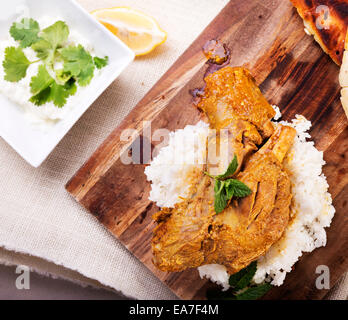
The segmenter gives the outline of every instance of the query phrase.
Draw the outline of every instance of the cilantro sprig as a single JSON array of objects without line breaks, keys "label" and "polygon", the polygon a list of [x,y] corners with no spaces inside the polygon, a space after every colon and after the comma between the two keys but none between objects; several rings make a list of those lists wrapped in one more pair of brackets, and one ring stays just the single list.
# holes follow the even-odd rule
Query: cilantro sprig
[{"label": "cilantro sprig", "polygon": [[23,51],[21,47],[15,48],[17,47],[7,47],[5,50],[5,59],[3,63],[3,67],[5,72],[4,80],[11,82],[17,82],[26,76],[28,67],[31,65],[31,62],[28,60]]},{"label": "cilantro sprig", "polygon": [[25,48],[29,47],[40,39],[38,35],[40,31],[40,27],[37,21],[36,21],[32,19],[24,18],[20,21],[22,22],[14,22],[10,29],[10,33],[13,38],[20,43],[20,47]]},{"label": "cilantro sprig", "polygon": [[79,85],[84,86],[88,85],[92,79],[94,75],[95,66],[94,61],[91,55],[80,45],[76,46],[70,46],[61,50],[61,55],[64,61],[64,74],[69,74],[73,77],[78,81]]},{"label": "cilantro sprig", "polygon": [[36,53],[38,58],[42,60],[49,66],[52,68],[55,60],[59,60],[59,56],[57,50],[62,48],[67,41],[69,36],[69,29],[65,22],[61,21],[57,21],[57,22],[50,26],[44,29],[40,34],[41,37],[36,42],[32,44],[32,48]]},{"label": "cilantro sprig", "polygon": [[264,283],[259,285],[253,284],[252,281],[257,269],[257,262],[255,261],[248,266],[237,273],[230,276],[229,280],[229,284],[231,288],[225,292],[215,290],[209,290],[207,293],[207,298],[210,300],[256,300],[260,298],[266,294],[272,287],[272,285],[268,283]]},{"label": "cilantro sprig", "polygon": [[59,85],[51,76],[48,72],[45,65],[40,65],[39,70],[37,76],[31,79],[31,92],[33,95],[30,101],[35,104],[39,106],[47,102],[51,101],[58,107],[63,107],[66,103],[68,97],[76,93],[77,88],[74,79],[70,80],[63,85]]},{"label": "cilantro sprig", "polygon": [[221,175],[215,176],[211,175],[206,172],[204,173],[215,180],[214,193],[215,191],[214,208],[216,213],[218,214],[222,212],[227,206],[233,197],[238,198],[242,198],[247,196],[252,193],[251,189],[245,184],[239,180],[230,178],[236,171],[238,167],[238,161],[236,155],[228,167],[225,173]]},{"label": "cilantro sprig", "polygon": [[[76,93],[77,89],[76,83],[83,87],[89,85],[94,76],[95,70],[104,68],[108,63],[108,57],[101,58],[92,56],[82,45],[73,46],[68,44],[68,40],[70,32],[66,23],[62,21],[58,21],[45,29],[41,30],[38,22],[32,19],[24,18],[19,22],[15,22],[10,29],[10,33],[14,40],[18,41],[19,47],[9,47],[5,49],[5,58],[3,62],[3,66],[5,73],[5,81],[17,82],[26,77],[28,68],[31,64],[41,62],[37,74],[31,78],[30,89],[33,95],[29,100],[37,106],[41,106],[49,102],[53,102],[55,106],[62,108],[66,103],[68,98]],[[27,58],[23,49],[29,47],[35,51],[38,60],[31,61]],[[56,64],[60,64],[63,66],[56,70]]]}]

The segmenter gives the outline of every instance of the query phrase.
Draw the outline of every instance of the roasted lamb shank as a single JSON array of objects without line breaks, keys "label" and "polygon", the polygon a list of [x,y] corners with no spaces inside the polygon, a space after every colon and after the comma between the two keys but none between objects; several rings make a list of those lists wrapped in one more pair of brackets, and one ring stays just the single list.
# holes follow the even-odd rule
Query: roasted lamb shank
[{"label": "roasted lamb shank", "polygon": [[[289,222],[290,205],[292,196],[289,177],[283,168],[282,163],[295,137],[295,130],[287,126],[274,127],[271,120],[274,115],[274,110],[262,95],[249,72],[243,68],[226,67],[205,78],[207,84],[204,96],[198,106],[206,115],[210,123],[210,127],[218,131],[207,141],[208,161],[205,170],[215,174],[223,173],[234,156],[238,158],[238,168],[231,178],[238,179],[249,187],[253,193],[241,200],[233,199],[222,212],[217,214],[214,209],[214,180],[202,171],[197,177],[196,184],[191,187],[189,197],[172,208],[164,208],[153,217],[159,223],[155,230],[152,245],[154,264],[162,271],[176,272],[213,263],[224,265],[230,274],[237,272],[265,253],[273,243],[279,240]],[[217,147],[213,159],[209,159],[209,152],[211,145]],[[226,153],[221,145],[225,146],[230,151]],[[222,139],[226,140],[224,144],[220,144]],[[226,134],[222,135],[223,130]]]}]

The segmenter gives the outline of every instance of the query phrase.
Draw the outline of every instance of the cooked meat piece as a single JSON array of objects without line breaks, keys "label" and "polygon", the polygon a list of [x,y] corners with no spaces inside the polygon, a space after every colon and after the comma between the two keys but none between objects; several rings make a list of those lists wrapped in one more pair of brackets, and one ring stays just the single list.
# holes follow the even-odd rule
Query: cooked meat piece
[{"label": "cooked meat piece", "polygon": [[155,230],[152,245],[154,257],[153,262],[162,271],[176,272],[206,264],[217,263],[225,266],[230,274],[237,272],[266,252],[273,243],[280,239],[289,221],[289,210],[291,199],[290,181],[286,173],[282,168],[281,163],[293,140],[295,133],[293,128],[281,126],[274,134],[266,145],[251,157],[243,171],[238,174],[237,178],[249,186],[254,191],[251,195],[239,201],[233,201],[221,214],[216,214],[214,210],[214,187],[212,179],[202,174],[197,185],[193,188],[191,197],[178,205],[173,209],[164,209],[154,217],[159,224]]},{"label": "cooked meat piece", "polygon": [[273,133],[274,129],[273,125],[270,120],[274,117],[275,112],[271,106],[264,97],[256,84],[254,79],[248,70],[242,67],[226,67],[212,74],[205,78],[206,86],[204,96],[198,106],[207,116],[212,128],[220,129],[235,125],[235,121],[244,120],[255,126],[261,134],[263,138],[267,138]]},{"label": "cooked meat piece", "polygon": [[210,237],[217,246],[212,252],[206,255],[206,263],[215,263],[225,265],[230,274],[237,272],[247,266],[267,251],[271,245],[280,239],[289,221],[291,198],[291,187],[289,177],[283,169],[281,164],[295,136],[295,131],[292,127],[281,126],[270,139],[257,153],[253,155],[243,171],[236,178],[245,183],[253,192],[251,196],[235,201],[219,215],[215,215]]},{"label": "cooked meat piece", "polygon": [[[245,157],[249,156],[251,152],[257,150],[257,145],[261,144],[264,138],[270,137],[274,131],[274,127],[271,121],[275,114],[274,110],[264,97],[256,84],[254,79],[247,69],[240,67],[226,67],[205,78],[206,84],[204,95],[197,107],[204,112],[209,120],[211,129],[217,129],[217,135],[210,140],[210,145],[217,149],[216,152],[210,149],[208,161],[211,166],[218,165],[219,170],[210,173],[217,174],[224,172],[235,155],[237,156],[240,166],[243,162]],[[229,138],[227,142],[227,135]]]},{"label": "cooked meat piece", "polygon": [[[236,155],[240,166],[233,176],[247,185],[253,191],[251,195],[240,200],[233,200],[222,213],[216,214],[214,207],[214,180],[201,172],[197,178],[197,183],[191,189],[190,196],[172,209],[164,208],[153,217],[159,223],[154,232],[152,244],[154,264],[162,271],[177,272],[207,264],[216,263],[227,266],[229,273],[235,273],[249,264],[267,251],[272,244],[279,240],[289,222],[289,210],[291,199],[290,181],[282,166],[283,159],[291,146],[295,135],[295,129],[285,126],[279,126],[275,132],[271,119],[274,115],[273,109],[264,98],[247,69],[226,67],[206,78],[207,85],[204,97],[199,105],[200,109],[205,112],[213,128],[218,129],[217,137],[212,136],[208,140],[208,158],[207,170],[214,175],[224,172],[231,159]],[[269,138],[265,145],[257,152],[256,151],[265,138]]]}]

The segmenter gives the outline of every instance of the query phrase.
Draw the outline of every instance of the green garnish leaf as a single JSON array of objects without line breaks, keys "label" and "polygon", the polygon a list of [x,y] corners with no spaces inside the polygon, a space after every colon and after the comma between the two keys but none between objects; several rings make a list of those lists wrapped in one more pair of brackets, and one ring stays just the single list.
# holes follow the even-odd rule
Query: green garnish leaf
[{"label": "green garnish leaf", "polygon": [[94,57],[94,63],[97,68],[97,69],[101,69],[105,67],[108,63],[109,59],[109,57],[107,56],[103,59],[104,58]]},{"label": "green garnish leaf", "polygon": [[5,50],[5,59],[3,62],[3,66],[5,73],[4,80],[11,82],[18,82],[26,76],[27,70],[31,63],[26,57],[24,53],[22,48],[18,47],[19,48],[13,47],[7,47]]},{"label": "green garnish leaf", "polygon": [[215,193],[214,208],[216,213],[218,214],[222,212],[226,207],[228,203],[228,197],[226,193],[225,185],[225,181],[216,180],[215,183],[214,191]]},{"label": "green garnish leaf", "polygon": [[51,26],[41,31],[41,37],[48,42],[51,46],[53,50],[55,50],[63,46],[64,43],[68,40],[69,34],[69,28],[65,22],[61,21],[58,21]]},{"label": "green garnish leaf", "polygon": [[242,198],[247,196],[251,194],[252,192],[250,188],[247,185],[240,181],[235,179],[227,179],[229,180],[225,180],[225,187],[227,191],[226,192],[228,196],[229,200],[230,199],[233,197]]},{"label": "green garnish leaf", "polygon": [[14,40],[19,41],[22,48],[25,48],[30,46],[35,43],[39,40],[39,36],[38,35],[40,31],[40,27],[38,22],[32,19],[24,18],[19,22],[14,22],[10,29],[10,33]]},{"label": "green garnish leaf", "polygon": [[66,83],[71,79],[71,75],[69,73],[65,73],[63,69],[60,69],[56,70],[56,78],[58,82],[58,83],[62,85]]},{"label": "green garnish leaf", "polygon": [[209,176],[214,179],[223,180],[232,176],[236,171],[238,167],[238,163],[237,156],[235,155],[232,161],[229,165],[225,173],[220,175],[215,176],[211,175],[210,174],[206,172],[205,174]]},{"label": "green garnish leaf", "polygon": [[54,58],[55,50],[50,42],[46,41],[47,40],[40,39],[38,42],[34,43],[31,47],[36,53],[38,58],[42,60],[46,60],[48,62],[52,62]]},{"label": "green garnish leaf", "polygon": [[210,300],[256,300],[261,298],[272,288],[272,284],[267,283],[256,286],[253,286],[249,287],[239,294],[234,291],[230,289],[227,291],[221,291],[221,289],[209,289],[207,292],[207,299]]},{"label": "green garnish leaf", "polygon": [[36,95],[43,91],[49,87],[50,87],[53,82],[55,82],[55,80],[51,77],[46,68],[45,65],[40,65],[38,70],[38,74],[36,76],[32,77],[30,85],[31,89],[31,94]]},{"label": "green garnish leaf", "polygon": [[260,285],[256,285],[250,284],[256,272],[257,268],[257,263],[258,262],[254,261],[247,267],[241,270],[237,273],[230,276],[229,281],[231,288],[227,291],[224,292],[220,290],[211,290],[207,291],[207,299],[210,300],[256,300],[260,298],[272,288],[272,284],[266,283]]},{"label": "green garnish leaf", "polygon": [[83,87],[89,85],[94,76],[94,74],[95,66],[91,64],[92,65],[87,66],[84,70],[83,69],[77,78],[78,84]]},{"label": "green garnish leaf", "polygon": [[41,33],[41,39],[32,45],[32,49],[37,53],[38,58],[45,61],[47,65],[53,66],[55,57],[57,53],[57,49],[61,48],[68,39],[69,33],[69,29],[65,22],[61,21],[57,21],[56,23],[49,27],[45,29]]},{"label": "green garnish leaf", "polygon": [[32,96],[29,101],[36,105],[37,106],[41,106],[49,102],[50,101],[50,97],[51,91],[50,87],[49,87],[44,90],[40,92],[36,95]]},{"label": "green garnish leaf", "polygon": [[64,61],[64,72],[70,74],[77,79],[79,85],[84,86],[88,85],[92,79],[94,75],[95,66],[94,61],[91,55],[86,51],[82,45],[76,46],[70,46],[61,50],[60,52],[62,57]]},{"label": "green garnish leaf", "polygon": [[73,81],[70,85],[68,82],[65,86],[59,85],[55,82],[51,85],[51,91],[50,98],[56,106],[60,108],[64,106],[66,103],[69,96],[75,94],[77,89],[76,85]]},{"label": "green garnish leaf", "polygon": [[218,179],[225,179],[230,177],[234,174],[238,167],[238,163],[237,156],[235,155],[232,161],[228,167],[225,173],[216,177]]},{"label": "green garnish leaf", "polygon": [[45,65],[41,65],[38,72],[37,76],[33,77],[30,84],[33,95],[30,100],[33,103],[38,106],[40,106],[51,101],[59,108],[63,107],[66,103],[68,97],[75,94],[77,89],[75,82],[75,80],[71,79],[64,85],[59,85],[51,76],[46,69]]},{"label": "green garnish leaf", "polygon": [[222,212],[227,206],[229,202],[233,197],[240,198],[246,197],[252,193],[252,190],[246,185],[242,182],[236,179],[226,179],[232,176],[238,168],[238,163],[237,158],[236,155],[230,164],[227,170],[223,175],[213,176],[206,172],[204,173],[215,180],[215,185],[214,190],[215,194],[214,207],[216,213],[218,214]]},{"label": "green garnish leaf", "polygon": [[239,300],[256,300],[260,298],[266,294],[272,287],[272,285],[268,283],[266,283],[261,285],[248,288],[247,290],[242,293],[236,295],[236,299]]},{"label": "green garnish leaf", "polygon": [[237,273],[230,276],[229,281],[229,285],[236,291],[241,290],[245,288],[249,285],[255,274],[257,269],[257,262],[255,261],[248,266]]},{"label": "green garnish leaf", "polygon": [[226,300],[236,300],[234,293],[229,290],[230,291],[223,291],[220,289],[211,288],[207,290],[206,294],[207,300],[221,300],[219,301]]},{"label": "green garnish leaf", "polygon": [[[77,83],[81,86],[86,86],[91,82],[96,68],[101,69],[108,64],[108,58],[92,57],[90,53],[84,49],[83,45],[72,46],[68,46],[69,28],[65,22],[59,21],[41,31],[38,22],[32,19],[25,18],[19,23],[14,23],[10,29],[10,33],[15,40],[19,42],[20,48],[10,47],[5,49],[5,57],[3,64],[5,75],[5,80],[12,82],[17,82],[26,76],[28,67],[33,63],[42,62],[43,64],[39,66],[37,75],[31,78],[30,88],[33,95],[30,99],[31,102],[38,106],[44,105],[45,103],[52,102],[60,108],[66,104],[68,97],[75,94],[77,90]],[[38,60],[32,62],[27,59],[22,49],[30,46],[36,53]],[[63,63],[63,67],[56,70],[57,62]]]}]

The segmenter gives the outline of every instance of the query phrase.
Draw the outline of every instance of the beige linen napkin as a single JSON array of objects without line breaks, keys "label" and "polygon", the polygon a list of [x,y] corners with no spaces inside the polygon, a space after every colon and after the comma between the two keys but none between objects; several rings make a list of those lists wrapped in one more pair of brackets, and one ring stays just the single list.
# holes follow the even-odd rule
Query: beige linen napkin
[{"label": "beige linen napkin", "polygon": [[[224,0],[100,0],[78,0],[89,11],[99,8],[117,6],[130,6],[141,10],[155,17],[169,35],[167,42],[149,55],[135,60],[132,64],[110,87],[86,113],[63,140],[42,166],[38,169],[32,168],[13,151],[4,141],[0,139],[0,248],[0,263],[11,264],[24,264],[43,274],[57,275],[80,283],[98,285],[102,284],[122,292],[127,296],[142,299],[175,299],[174,295],[89,214],[68,195],[64,188],[65,183],[88,158],[98,146],[119,123],[218,13],[228,1]],[[347,294],[347,280],[339,288],[339,294],[333,297],[345,298]]]}]

